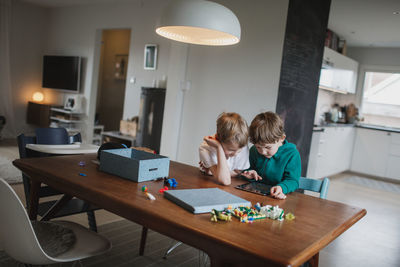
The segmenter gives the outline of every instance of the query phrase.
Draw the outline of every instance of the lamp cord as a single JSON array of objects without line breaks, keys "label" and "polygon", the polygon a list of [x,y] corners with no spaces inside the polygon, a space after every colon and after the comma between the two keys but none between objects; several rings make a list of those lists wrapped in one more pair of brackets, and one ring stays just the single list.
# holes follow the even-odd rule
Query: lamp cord
[{"label": "lamp cord", "polygon": [[180,86],[181,102],[179,114],[179,122],[177,138],[176,155],[176,159],[178,162],[179,153],[180,151],[181,135],[183,120],[183,114],[185,95],[186,91],[188,90],[187,85],[187,72],[189,60],[190,44],[187,45],[186,54],[186,60],[184,68],[184,79],[180,84]]}]

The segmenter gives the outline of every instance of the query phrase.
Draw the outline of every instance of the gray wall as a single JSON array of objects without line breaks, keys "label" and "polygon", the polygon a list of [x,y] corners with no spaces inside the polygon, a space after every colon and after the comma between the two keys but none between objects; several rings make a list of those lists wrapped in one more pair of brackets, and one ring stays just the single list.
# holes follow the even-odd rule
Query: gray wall
[{"label": "gray wall", "polygon": [[400,66],[400,48],[384,48],[362,47],[349,47],[347,51],[347,56],[359,62],[360,65],[367,65],[388,66]]},{"label": "gray wall", "polygon": [[[28,101],[32,100],[33,93],[37,91],[45,91],[41,89],[41,76],[42,56],[47,18],[47,10],[45,9],[13,1],[11,18],[10,39],[10,60],[11,88],[14,111],[14,122],[16,132],[2,137],[7,138],[15,138],[14,134],[18,134],[24,132],[32,132],[33,128],[26,124],[26,111]],[[52,101],[55,95],[50,92],[46,96],[45,101]]]}]

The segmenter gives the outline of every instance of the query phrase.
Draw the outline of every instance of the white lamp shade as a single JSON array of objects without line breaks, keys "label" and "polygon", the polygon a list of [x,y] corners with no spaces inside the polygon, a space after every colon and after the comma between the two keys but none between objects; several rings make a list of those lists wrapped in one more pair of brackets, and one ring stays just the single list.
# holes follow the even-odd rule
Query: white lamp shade
[{"label": "white lamp shade", "polygon": [[239,21],[233,12],[224,6],[213,2],[201,0],[173,0],[163,11],[162,15],[156,28],[157,34],[170,39],[182,42],[194,44],[220,46],[237,44],[240,40],[241,29]]}]

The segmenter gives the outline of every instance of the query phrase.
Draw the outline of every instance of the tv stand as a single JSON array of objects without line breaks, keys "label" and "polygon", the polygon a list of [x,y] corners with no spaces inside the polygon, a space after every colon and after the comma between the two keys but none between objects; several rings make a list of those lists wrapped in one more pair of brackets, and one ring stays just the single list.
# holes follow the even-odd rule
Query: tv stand
[{"label": "tv stand", "polygon": [[75,112],[64,108],[56,107],[51,107],[50,110],[50,127],[61,127],[66,128],[67,131],[71,134],[81,132],[81,124],[85,122],[82,120],[82,116],[85,114],[80,112]]},{"label": "tv stand", "polygon": [[28,124],[30,124],[41,127],[48,127],[50,123],[50,110],[51,106],[47,104],[43,104],[29,101],[28,103],[26,120]]}]

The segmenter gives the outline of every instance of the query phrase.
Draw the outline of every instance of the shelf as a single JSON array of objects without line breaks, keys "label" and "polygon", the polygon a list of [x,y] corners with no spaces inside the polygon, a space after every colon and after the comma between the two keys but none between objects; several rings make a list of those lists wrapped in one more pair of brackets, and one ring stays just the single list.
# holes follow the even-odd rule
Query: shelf
[{"label": "shelf", "polygon": [[85,113],[79,112],[75,112],[73,111],[60,108],[58,108],[52,107],[51,110],[52,111],[58,112],[66,114],[75,115],[80,115]]},{"label": "shelf", "polygon": [[50,116],[50,119],[53,120],[65,123],[83,123],[83,121],[77,120],[70,120],[59,118],[58,117]]}]

